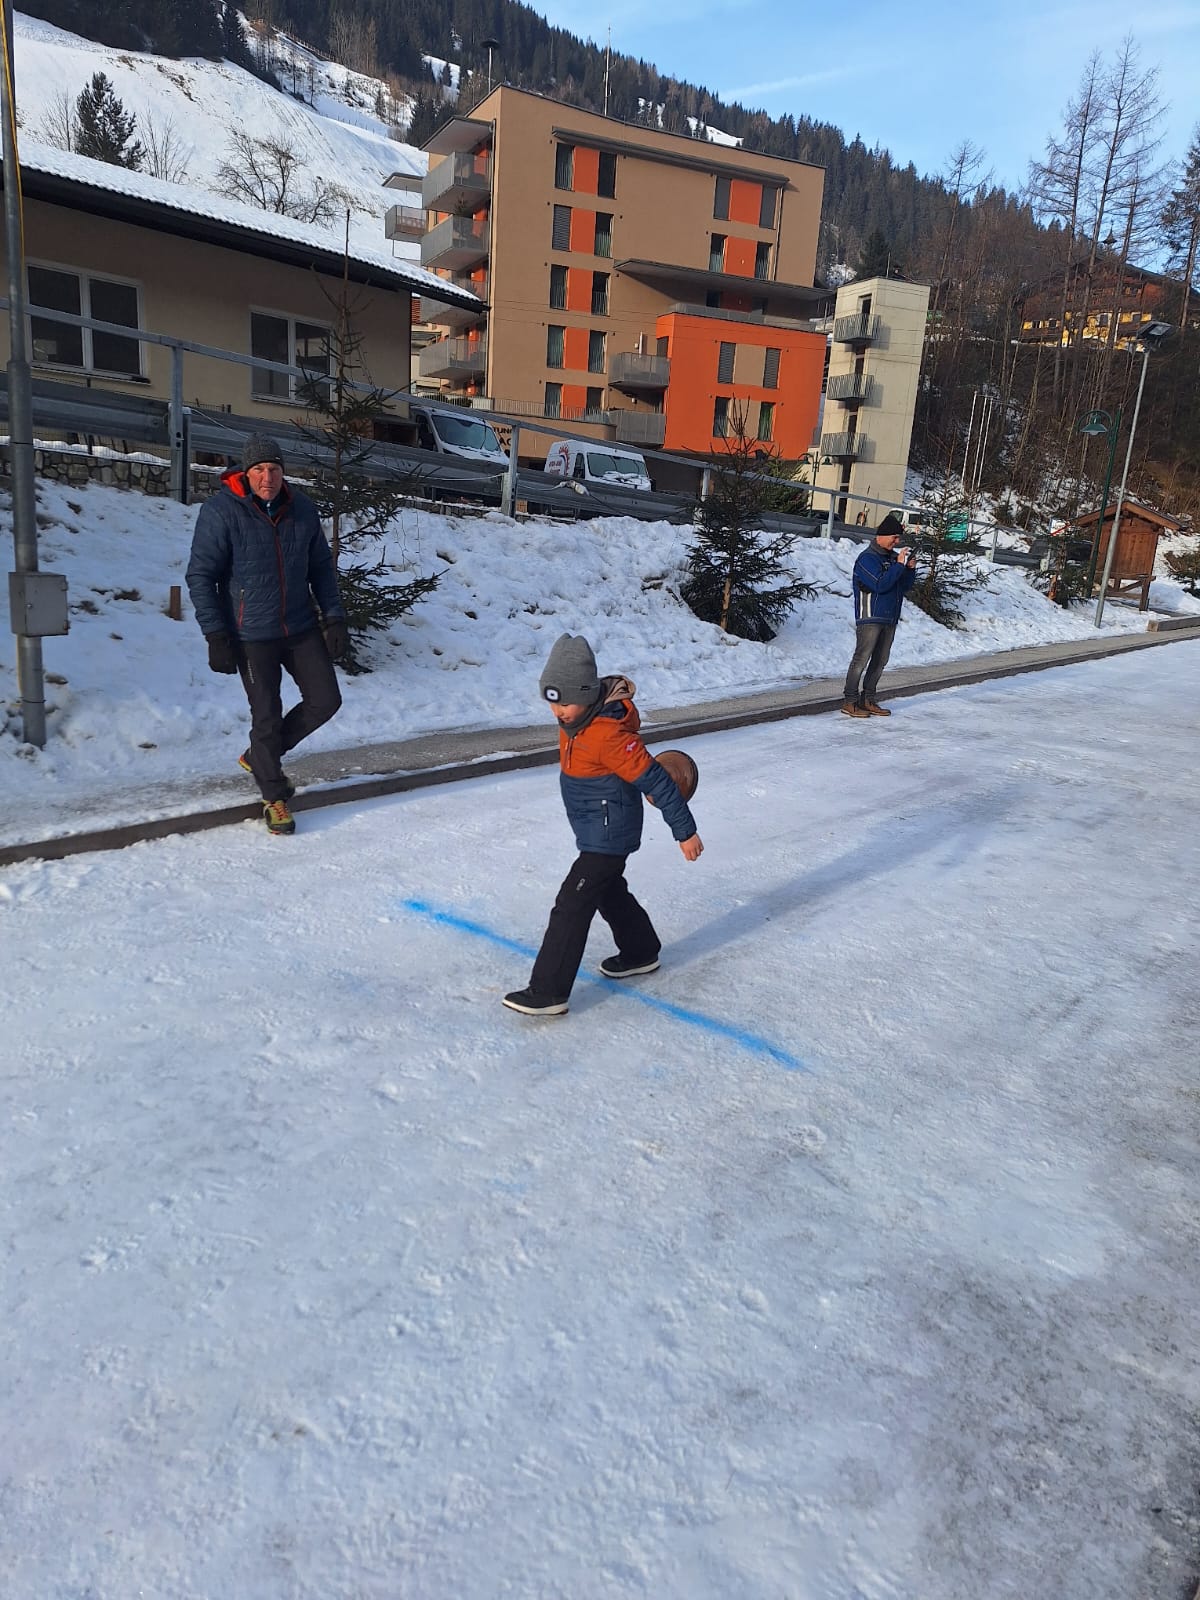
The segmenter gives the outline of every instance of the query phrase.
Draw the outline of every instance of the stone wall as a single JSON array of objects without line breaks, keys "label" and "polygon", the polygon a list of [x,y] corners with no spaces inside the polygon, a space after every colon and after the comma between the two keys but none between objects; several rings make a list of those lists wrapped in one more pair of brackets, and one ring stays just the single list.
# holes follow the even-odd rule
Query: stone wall
[{"label": "stone wall", "polygon": [[[170,463],[140,458],[82,454],[78,451],[62,451],[40,447],[34,449],[34,470],[36,476],[65,485],[79,486],[92,482],[166,498],[171,492]],[[196,503],[208,497],[219,485],[220,469],[194,467],[190,469],[189,501]],[[6,479],[10,476],[9,452],[6,447],[0,450],[0,471]]]}]

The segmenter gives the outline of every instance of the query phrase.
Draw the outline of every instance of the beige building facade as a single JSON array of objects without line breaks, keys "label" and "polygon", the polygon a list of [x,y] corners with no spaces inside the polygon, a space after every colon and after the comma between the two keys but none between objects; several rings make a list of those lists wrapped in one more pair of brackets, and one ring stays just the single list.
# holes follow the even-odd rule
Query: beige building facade
[{"label": "beige building facade", "polygon": [[[721,347],[738,348],[737,324],[779,327],[773,348],[787,350],[796,335],[813,338],[808,320],[828,297],[813,282],[824,173],[814,166],[630,125],[505,85],[494,90],[469,115],[451,120],[426,144],[432,161],[421,191],[429,222],[421,241],[421,263],[480,295],[491,307],[486,319],[423,304],[422,315],[441,324],[445,336],[420,353],[421,380],[432,389],[509,414],[560,420],[616,439],[705,451],[711,446]],[[659,323],[671,311],[708,319],[713,371],[700,405],[692,382],[686,395],[671,391],[669,333]],[[782,412],[793,397],[783,391],[768,403]],[[738,385],[730,378],[723,387],[737,401]],[[754,375],[761,389],[761,355]]]},{"label": "beige building facade", "polygon": [[834,313],[829,325],[830,345],[820,441],[821,463],[814,478],[817,486],[838,492],[836,514],[843,520],[862,520],[874,527],[885,511],[871,500],[902,505],[927,320],[929,287],[887,277],[847,283],[838,291]]},{"label": "beige building facade", "polygon": [[[353,253],[346,261],[329,236],[270,214],[225,205],[219,199],[60,151],[36,151],[22,161],[29,345],[34,377],[169,401],[172,391],[172,350],[136,337],[142,331],[323,375],[331,371],[328,337],[344,270],[348,278],[355,330],[362,338],[373,381],[382,388],[407,390],[410,380],[410,336],[414,291],[431,288],[433,278],[406,264]],[[297,412],[297,377],[192,351],[182,353],[182,400],[198,410],[287,420]],[[49,309],[112,325],[108,332],[70,325],[41,314]],[[0,325],[0,350],[9,358],[8,318]]]}]

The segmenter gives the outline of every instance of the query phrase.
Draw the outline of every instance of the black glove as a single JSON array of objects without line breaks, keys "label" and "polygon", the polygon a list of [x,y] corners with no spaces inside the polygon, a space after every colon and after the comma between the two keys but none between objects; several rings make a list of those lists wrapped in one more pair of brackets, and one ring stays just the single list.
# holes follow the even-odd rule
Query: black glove
[{"label": "black glove", "polygon": [[210,669],[216,673],[227,674],[235,674],[238,670],[238,660],[234,643],[227,632],[219,632],[206,636],[208,647]]},{"label": "black glove", "polygon": [[329,619],[323,625],[324,638],[331,659],[335,662],[343,660],[349,649],[349,632],[345,619]]}]

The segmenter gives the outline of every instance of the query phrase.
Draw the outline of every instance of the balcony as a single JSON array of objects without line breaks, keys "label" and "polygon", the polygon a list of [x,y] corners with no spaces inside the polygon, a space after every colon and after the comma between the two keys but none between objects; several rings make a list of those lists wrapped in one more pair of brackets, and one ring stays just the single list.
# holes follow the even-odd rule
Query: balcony
[{"label": "balcony", "polygon": [[420,242],[420,258],[422,267],[441,268],[457,271],[476,265],[489,256],[490,228],[487,220],[449,217],[424,234]]},{"label": "balcony", "polygon": [[637,392],[642,391],[661,392],[667,388],[670,375],[670,362],[668,357],[634,352],[621,352],[613,354],[609,364],[609,385],[626,392]]},{"label": "balcony", "polygon": [[[453,305],[422,295],[419,304],[419,322],[449,327],[469,327],[487,314],[484,310]],[[489,277],[485,274],[483,280],[473,280],[468,277],[455,275],[447,281],[454,286],[486,300],[489,290]]]},{"label": "balcony", "polygon": [[873,376],[863,373],[848,373],[829,377],[827,385],[827,398],[849,406],[867,403],[872,399],[875,384]]},{"label": "balcony", "polygon": [[879,337],[880,319],[878,315],[857,314],[835,319],[833,337],[836,342],[862,346],[869,345]]},{"label": "balcony", "polygon": [[869,442],[866,435],[859,433],[842,432],[821,435],[820,453],[842,461],[864,459]]},{"label": "balcony", "polygon": [[471,379],[483,379],[486,365],[486,340],[470,340],[462,337],[436,340],[420,351],[418,359],[418,371],[421,378],[465,381]]},{"label": "balcony", "polygon": [[606,415],[606,420],[615,429],[615,438],[618,442],[654,448],[663,446],[665,438],[665,413],[622,409],[609,411]]},{"label": "balcony", "polygon": [[410,205],[397,204],[388,208],[385,214],[384,225],[385,237],[389,239],[418,240],[423,236],[426,228],[426,212],[424,208]]},{"label": "balcony", "polygon": [[461,214],[470,214],[487,204],[491,190],[490,159],[481,172],[477,167],[473,154],[455,154],[447,157],[427,172],[421,183],[421,197],[426,209]]}]

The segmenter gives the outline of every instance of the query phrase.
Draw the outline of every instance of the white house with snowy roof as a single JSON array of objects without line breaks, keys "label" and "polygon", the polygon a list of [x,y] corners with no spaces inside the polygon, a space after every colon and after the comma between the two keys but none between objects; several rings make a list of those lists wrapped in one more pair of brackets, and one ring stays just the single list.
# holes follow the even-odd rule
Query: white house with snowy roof
[{"label": "white house with snowy roof", "polygon": [[[353,322],[372,383],[390,391],[409,388],[413,296],[435,297],[466,307],[475,297],[430,272],[390,254],[368,250],[338,233],[47,146],[22,142],[21,163],[30,344],[35,376],[75,382],[168,400],[172,382],[170,349],[137,339],[138,331],[154,332],[211,348],[322,373],[329,370],[328,334],[343,274],[349,283]],[[264,367],[240,365],[195,352],[183,356],[183,400],[200,409],[276,418],[296,412],[296,377]],[[39,316],[39,310],[64,312],[111,325],[107,332]],[[8,318],[0,319],[0,360],[9,357]]]}]

